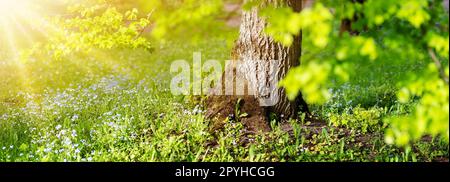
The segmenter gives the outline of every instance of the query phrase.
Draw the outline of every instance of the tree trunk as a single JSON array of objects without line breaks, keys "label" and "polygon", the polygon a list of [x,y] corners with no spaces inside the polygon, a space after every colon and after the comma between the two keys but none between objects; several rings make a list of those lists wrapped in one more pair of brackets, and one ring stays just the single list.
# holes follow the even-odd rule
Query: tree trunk
[{"label": "tree trunk", "polygon": [[[353,19],[344,19],[341,21],[340,32],[340,36],[341,36],[346,32],[347,32],[351,35],[358,35],[361,33],[358,31],[353,29],[352,27],[353,23],[357,22],[361,17],[357,16],[359,15],[354,15]],[[355,3],[362,4],[367,0],[351,0],[352,3]],[[367,27],[364,27],[364,29],[367,29]]]},{"label": "tree trunk", "polygon": [[[308,108],[301,95],[294,101],[288,100],[284,89],[278,87],[278,81],[285,77],[289,69],[300,64],[302,35],[295,37],[293,43],[290,47],[286,47],[281,44],[276,42],[270,37],[264,34],[264,29],[268,23],[264,19],[259,16],[259,8],[255,7],[250,10],[243,12],[240,29],[240,35],[231,56],[235,62],[231,68],[226,68],[226,72],[233,71],[236,75],[232,78],[226,76],[222,78],[222,85],[226,85],[227,80],[239,85],[239,79],[243,79],[248,83],[244,83],[249,93],[243,96],[239,96],[237,88],[231,96],[225,96],[211,97],[207,103],[209,117],[217,117],[220,119],[236,113],[229,113],[234,111],[228,104],[238,103],[235,100],[242,100],[241,106],[242,112],[249,114],[248,118],[242,118],[241,121],[251,130],[261,130],[265,131],[270,129],[268,120],[269,114],[274,113],[281,119],[297,118],[299,111],[309,113]],[[302,1],[298,0],[265,0],[263,6],[269,4],[276,7],[287,6],[298,12],[302,9]],[[222,93],[226,92],[222,86]]]},{"label": "tree trunk", "polygon": [[[239,64],[238,72],[239,71],[245,76],[252,88],[256,89],[253,94],[262,102],[266,98],[274,95],[278,95],[279,99],[275,105],[269,104],[269,111],[286,118],[295,118],[297,115],[299,104],[298,102],[292,102],[288,100],[284,89],[280,88],[271,88],[267,96],[259,92],[268,87],[261,79],[274,79],[277,81],[283,79],[286,75],[289,69],[300,64],[301,48],[301,36],[295,37],[292,47],[285,47],[281,44],[276,42],[269,36],[265,36],[263,31],[267,24],[265,20],[258,16],[258,8],[253,8],[252,10],[243,13],[243,16],[240,29],[240,35],[236,45],[235,53],[238,60],[243,62]],[[266,0],[267,3],[270,3],[275,6],[288,6],[299,12],[302,8],[302,1],[294,0],[286,0],[282,1],[278,0]],[[265,71],[269,70],[268,66],[274,66],[278,66],[279,71],[275,77],[277,78],[267,78],[268,74],[260,74]],[[279,63],[269,62],[271,61],[276,61]],[[264,103],[260,103],[261,105],[265,105]]]}]

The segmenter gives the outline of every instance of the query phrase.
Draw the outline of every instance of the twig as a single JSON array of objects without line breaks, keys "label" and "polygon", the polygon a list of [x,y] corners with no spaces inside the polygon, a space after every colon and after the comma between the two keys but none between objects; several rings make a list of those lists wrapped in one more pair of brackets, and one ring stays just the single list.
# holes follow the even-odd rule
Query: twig
[{"label": "twig", "polygon": [[437,57],[434,51],[430,48],[429,47],[428,52],[430,56],[434,62],[436,66],[439,71],[440,76],[444,81],[445,83],[449,84],[449,78],[450,77],[446,76],[445,71],[442,66],[442,64],[438,58]]},{"label": "twig", "polygon": [[[142,36],[142,35],[145,31],[152,23],[148,23],[147,26],[143,27],[141,30],[138,35],[136,35],[135,39],[136,39]],[[150,21],[150,19],[152,16],[155,10],[155,8],[153,8],[149,14],[148,14],[146,19]]]},{"label": "twig", "polygon": [[231,8],[231,12],[230,10],[227,15],[223,19],[228,21],[229,20],[231,19],[236,12],[241,9],[241,6],[237,5],[232,9]]}]

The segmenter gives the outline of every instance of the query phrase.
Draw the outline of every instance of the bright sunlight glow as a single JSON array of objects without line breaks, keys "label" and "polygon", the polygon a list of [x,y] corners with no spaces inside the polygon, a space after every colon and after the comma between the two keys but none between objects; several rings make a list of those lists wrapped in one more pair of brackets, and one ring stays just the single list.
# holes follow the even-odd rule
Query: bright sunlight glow
[{"label": "bright sunlight glow", "polygon": [[7,49],[13,57],[17,57],[18,51],[18,46],[20,39],[23,39],[28,36],[23,27],[24,27],[25,22],[29,20],[27,16],[31,16],[32,12],[28,10],[29,0],[0,0],[0,48]]},{"label": "bright sunlight glow", "polygon": [[18,13],[20,11],[26,11],[27,1],[21,0],[0,0],[0,16],[3,17]]},{"label": "bright sunlight glow", "polygon": [[36,32],[39,32],[39,24],[43,24],[45,20],[42,15],[35,10],[34,7],[40,4],[35,0],[0,0],[0,49],[3,49],[3,52],[9,52],[9,56],[13,58],[17,58],[21,47],[27,47],[33,44],[35,40],[34,39]]}]

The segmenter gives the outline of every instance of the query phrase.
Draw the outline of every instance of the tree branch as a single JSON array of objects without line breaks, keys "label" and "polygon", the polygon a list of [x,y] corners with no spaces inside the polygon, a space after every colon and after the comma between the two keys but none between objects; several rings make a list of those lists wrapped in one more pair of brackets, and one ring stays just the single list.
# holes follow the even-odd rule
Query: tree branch
[{"label": "tree branch", "polygon": [[446,76],[445,71],[440,60],[437,57],[434,51],[430,48],[429,47],[428,52],[430,56],[434,62],[439,72],[440,76],[444,81],[445,83],[449,84],[449,78],[450,77]]},{"label": "tree branch", "polygon": [[[134,39],[136,39],[142,36],[142,35],[149,26],[153,24],[151,23],[152,22],[148,23],[148,25],[142,28],[139,33]],[[148,14],[146,19],[150,21],[150,19],[152,16],[155,10],[156,9],[152,9],[152,11]]]}]

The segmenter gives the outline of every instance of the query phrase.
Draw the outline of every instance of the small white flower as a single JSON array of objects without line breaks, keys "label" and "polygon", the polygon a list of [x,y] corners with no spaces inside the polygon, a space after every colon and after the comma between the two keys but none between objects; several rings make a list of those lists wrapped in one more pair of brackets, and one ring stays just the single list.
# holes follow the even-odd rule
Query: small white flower
[{"label": "small white flower", "polygon": [[63,127],[61,125],[57,125],[55,128],[57,130],[59,130]]},{"label": "small white flower", "polygon": [[77,135],[77,134],[76,130],[72,130],[72,137],[76,137]]},{"label": "small white flower", "polygon": [[64,144],[67,145],[71,145],[72,143],[72,142],[69,138],[65,138],[64,140]]},{"label": "small white flower", "polygon": [[72,118],[72,121],[75,121],[79,119],[79,117],[76,113]]},{"label": "small white flower", "polygon": [[44,150],[45,153],[49,153],[53,150],[51,148],[47,148],[45,149]]}]

